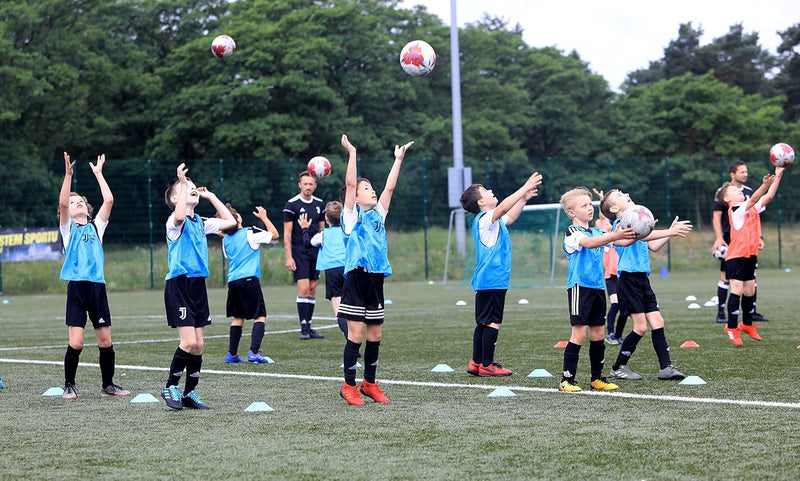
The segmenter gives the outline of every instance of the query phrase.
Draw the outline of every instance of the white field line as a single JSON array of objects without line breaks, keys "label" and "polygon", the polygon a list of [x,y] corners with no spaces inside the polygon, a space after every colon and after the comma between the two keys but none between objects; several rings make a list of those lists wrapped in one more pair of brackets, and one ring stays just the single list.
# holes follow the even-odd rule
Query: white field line
[{"label": "white field line", "polygon": [[[172,337],[170,338],[137,340],[133,341],[113,341],[113,345],[141,344],[169,342],[179,342],[179,337]],[[7,351],[22,351],[61,348],[65,348],[66,342],[65,344],[21,347],[1,347],[0,352]],[[300,328],[287,329],[276,331],[266,331],[264,335],[271,335],[293,333],[300,333]],[[331,324],[333,325],[314,326],[315,330],[320,330],[338,328],[338,324]],[[228,338],[230,334],[221,334],[223,335],[204,336],[204,339],[209,339]],[[85,343],[83,347],[88,347],[97,346],[97,343]],[[242,337],[250,336],[250,333],[243,332]]]},{"label": "white field line", "polygon": [[[543,388],[524,386],[508,386],[431,382],[381,379],[380,383],[386,385],[398,385],[437,388],[492,390],[503,387],[512,391],[554,393],[565,395],[603,396],[628,399],[684,402],[688,403],[707,404],[733,405],[753,407],[800,409],[800,403],[794,403],[763,401],[679,396],[667,395],[653,395],[619,392],[609,392],[583,391],[575,393],[560,393],[556,388]],[[321,381],[342,382],[342,377],[303,375],[259,372],[250,372],[204,369],[202,374],[210,374],[257,377]],[[12,363],[63,366],[63,361],[52,361],[13,359],[0,358],[0,363]],[[116,365],[116,369],[126,369],[130,370],[168,372],[168,368],[162,367],[127,365]],[[99,364],[81,362],[78,366],[99,368]]]}]

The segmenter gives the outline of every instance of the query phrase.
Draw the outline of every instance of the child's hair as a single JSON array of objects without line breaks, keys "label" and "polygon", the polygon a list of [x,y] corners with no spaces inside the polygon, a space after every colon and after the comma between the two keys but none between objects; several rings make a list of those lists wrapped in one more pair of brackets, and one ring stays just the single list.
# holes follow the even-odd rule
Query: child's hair
[{"label": "child's hair", "polygon": [[[223,229],[219,230],[224,234],[229,235],[236,233],[238,230],[238,219],[239,213],[230,203],[226,203],[225,206],[230,212],[236,222],[233,226],[227,229]],[[220,217],[220,213],[216,213],[215,217]]]},{"label": "child's hair", "polygon": [[329,201],[325,207],[325,211],[326,217],[330,226],[337,226],[341,225],[341,214],[343,207],[342,203],[337,201]]},{"label": "child's hair", "polygon": [[740,167],[746,165],[746,163],[742,161],[734,161],[729,167],[729,173],[736,173],[739,168]]},{"label": "child's hair", "polygon": [[468,212],[475,214],[479,213],[481,209],[478,202],[481,198],[481,194],[480,190],[484,185],[476,183],[469,186],[462,194],[460,201],[462,208]]},{"label": "child's hair", "polygon": [[574,202],[577,197],[582,196],[588,196],[591,200],[591,193],[589,189],[585,187],[576,187],[568,191],[563,194],[560,199],[560,203],[565,212],[569,209],[574,208]]},{"label": "child's hair", "polygon": [[[171,197],[176,186],[180,185],[180,181],[175,181],[171,186],[166,189],[165,194],[165,200],[166,204],[171,210],[175,210],[175,203],[171,201]],[[186,181],[188,182],[192,182],[187,176]]]},{"label": "child's hair", "polygon": [[615,220],[617,217],[617,213],[613,212],[610,210],[612,206],[611,204],[610,195],[615,192],[619,192],[619,189],[610,189],[603,197],[600,202],[600,210],[605,217],[611,221]]},{"label": "child's hair", "polygon": [[724,199],[727,189],[733,185],[731,182],[725,182],[717,191],[715,194],[715,201],[723,206],[728,207],[728,203]]},{"label": "child's hair", "polygon": [[[70,192],[69,197],[76,196],[81,197],[83,200],[85,204],[87,209],[88,219],[86,219],[90,221],[92,220],[93,212],[93,208],[91,204],[89,203],[87,198],[75,192]],[[58,213],[59,221],[60,219],[60,210],[59,208],[57,212]]]}]

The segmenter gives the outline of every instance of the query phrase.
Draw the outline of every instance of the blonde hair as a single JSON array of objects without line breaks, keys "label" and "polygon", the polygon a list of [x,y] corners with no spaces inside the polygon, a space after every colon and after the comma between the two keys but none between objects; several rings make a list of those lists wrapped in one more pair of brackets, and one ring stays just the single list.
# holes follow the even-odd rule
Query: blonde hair
[{"label": "blonde hair", "polygon": [[580,196],[588,196],[591,200],[591,193],[589,189],[585,187],[576,187],[568,191],[563,194],[560,199],[560,203],[565,212],[569,209],[572,209],[574,206],[575,199]]}]

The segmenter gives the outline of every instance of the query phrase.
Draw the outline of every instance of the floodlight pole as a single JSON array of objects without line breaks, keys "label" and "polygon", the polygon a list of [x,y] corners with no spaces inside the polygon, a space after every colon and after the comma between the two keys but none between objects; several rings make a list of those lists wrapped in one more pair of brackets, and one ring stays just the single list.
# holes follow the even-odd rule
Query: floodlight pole
[{"label": "floodlight pole", "polygon": [[[456,0],[451,0],[451,26],[450,30],[451,62],[451,83],[453,150],[453,166],[457,176],[461,180],[458,195],[467,187],[464,183],[464,176],[462,126],[460,76],[460,58],[458,28],[456,12]],[[466,256],[465,223],[465,212],[460,208],[455,215],[456,248],[459,255]]]}]

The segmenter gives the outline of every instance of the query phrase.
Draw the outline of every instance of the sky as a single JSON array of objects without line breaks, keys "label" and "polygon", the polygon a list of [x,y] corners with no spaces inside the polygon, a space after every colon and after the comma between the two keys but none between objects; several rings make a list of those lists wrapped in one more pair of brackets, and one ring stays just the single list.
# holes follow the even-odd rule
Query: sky
[{"label": "sky", "polygon": [[[567,54],[576,49],[583,61],[588,62],[590,70],[604,77],[612,89],[617,91],[629,72],[648,67],[650,62],[661,59],[669,42],[677,38],[680,24],[691,22],[695,29],[703,29],[700,45],[705,45],[728,33],[731,25],[742,23],[745,33],[758,32],[761,47],[775,55],[781,41],[777,31],[784,31],[794,24],[800,22],[800,0],[672,0],[668,2],[656,2],[648,0],[456,0],[456,19],[459,27],[479,21],[484,13],[505,19],[511,28],[518,23],[523,29],[523,40],[532,47],[555,47]],[[408,8],[417,5],[425,5],[428,11],[440,17],[447,26],[451,23],[450,0],[402,0],[401,7]]]}]

